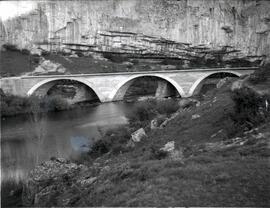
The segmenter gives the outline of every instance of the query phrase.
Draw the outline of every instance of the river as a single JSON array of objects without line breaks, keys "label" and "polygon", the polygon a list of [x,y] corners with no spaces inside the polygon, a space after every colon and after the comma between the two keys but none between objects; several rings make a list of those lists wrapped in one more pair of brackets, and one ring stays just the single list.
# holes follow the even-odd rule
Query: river
[{"label": "river", "polygon": [[13,180],[18,181],[25,178],[27,174],[35,165],[52,157],[63,157],[67,158],[74,157],[82,152],[88,151],[94,141],[99,138],[106,129],[116,126],[126,124],[128,123],[126,116],[132,109],[133,103],[118,102],[113,103],[105,103],[90,107],[76,109],[68,111],[54,112],[49,113],[38,120],[34,121],[33,116],[23,115],[12,117],[2,118],[1,123],[1,182],[9,180]]}]

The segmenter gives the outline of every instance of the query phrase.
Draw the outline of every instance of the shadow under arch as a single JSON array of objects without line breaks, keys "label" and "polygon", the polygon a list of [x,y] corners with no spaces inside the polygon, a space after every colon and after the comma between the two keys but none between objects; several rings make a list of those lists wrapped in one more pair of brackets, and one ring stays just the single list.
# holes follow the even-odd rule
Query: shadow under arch
[{"label": "shadow under arch", "polygon": [[186,96],[185,95],[185,93],[181,86],[175,81],[172,79],[171,78],[159,75],[138,75],[130,77],[126,80],[123,81],[117,85],[117,86],[110,95],[110,100],[113,101],[122,100],[125,94],[128,89],[136,79],[144,77],[153,77],[158,78],[167,82],[171,84],[176,90],[178,94],[182,97]]},{"label": "shadow under arch", "polygon": [[190,89],[188,93],[189,96],[195,95],[194,94],[203,82],[205,80],[208,78],[209,78],[214,75],[222,74],[226,74],[228,76],[224,76],[223,78],[228,77],[240,77],[241,75],[241,73],[230,71],[221,71],[217,72],[212,72],[208,73],[196,80]]},{"label": "shadow under arch", "polygon": [[60,81],[64,81],[66,80],[70,81],[74,81],[81,84],[86,86],[95,93],[95,94],[101,103],[102,100],[99,93],[98,94],[97,90],[92,87],[91,83],[90,83],[86,80],[75,78],[50,78],[41,81],[36,84],[28,90],[27,95],[28,96],[30,97],[31,96],[38,90],[43,87],[45,87],[45,92],[46,92],[52,87]]}]

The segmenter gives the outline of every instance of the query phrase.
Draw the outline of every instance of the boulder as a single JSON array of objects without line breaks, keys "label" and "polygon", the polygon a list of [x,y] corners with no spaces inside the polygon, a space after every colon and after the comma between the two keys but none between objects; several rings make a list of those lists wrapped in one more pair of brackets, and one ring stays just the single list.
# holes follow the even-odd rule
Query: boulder
[{"label": "boulder", "polygon": [[218,89],[224,86],[230,79],[230,77],[226,77],[222,79],[216,84],[216,86]]},{"label": "boulder", "polygon": [[151,129],[156,129],[160,127],[160,126],[164,121],[168,119],[165,115],[159,115],[158,117],[153,119],[152,121],[151,119],[150,126]]},{"label": "boulder", "polygon": [[176,111],[178,112],[173,113],[170,117],[165,119],[160,125],[159,128],[163,128],[172,120],[177,117],[180,113],[180,111]]},{"label": "boulder", "polygon": [[192,120],[199,118],[200,118],[200,115],[199,114],[195,114],[193,115],[192,116]]},{"label": "boulder", "polygon": [[167,143],[164,145],[165,146],[159,149],[166,152],[171,152],[175,150],[175,142],[173,141],[171,141]]},{"label": "boulder", "polygon": [[165,147],[160,148],[160,151],[166,152],[170,159],[175,160],[182,160],[184,156],[183,157],[183,152],[180,148],[180,150],[175,149],[175,142],[173,141],[169,141],[171,142],[167,142],[164,146]]},{"label": "boulder", "polygon": [[91,53],[91,55],[93,58],[94,59],[102,61],[107,61],[109,60],[102,55],[104,54],[94,53],[95,52]]},{"label": "boulder", "polygon": [[162,124],[158,127],[163,128],[169,123],[170,119],[168,118],[166,119],[165,120],[165,121],[161,123]]},{"label": "boulder", "polygon": [[66,67],[65,69],[62,65],[57,69],[57,72],[62,73],[66,73],[67,69],[66,71]]},{"label": "boulder", "polygon": [[133,133],[131,135],[131,140],[134,142],[140,142],[141,140],[142,139],[147,136],[143,128],[141,128],[139,129]]},{"label": "boulder", "polygon": [[76,54],[72,54],[68,56],[71,58],[76,58],[80,57]]},{"label": "boulder", "polygon": [[50,60],[46,60],[41,63],[41,68],[42,66],[45,70],[46,68],[46,71],[51,72],[56,72],[57,70],[60,66],[60,64],[58,63],[51,62]]},{"label": "boulder", "polygon": [[150,125],[150,129],[154,129],[158,128],[158,120],[157,119],[153,119],[152,121],[151,119]]},{"label": "boulder", "polygon": [[183,151],[181,150],[175,150],[169,153],[169,157],[173,160],[182,160],[184,158]]},{"label": "boulder", "polygon": [[134,64],[128,61],[124,61],[126,62],[122,62],[122,65],[131,66],[135,65]]},{"label": "boulder", "polygon": [[77,183],[78,183],[82,186],[80,187],[86,187],[93,184],[97,179],[97,177],[90,177],[90,178],[82,180],[78,180]]},{"label": "boulder", "polygon": [[49,72],[55,72],[62,73],[66,73],[67,70],[62,65],[58,63],[55,63],[49,60],[45,60],[44,58],[40,61],[40,65],[36,67],[34,71],[33,70],[32,74],[45,74]]},{"label": "boulder", "polygon": [[244,80],[238,80],[234,82],[233,82],[231,87],[231,91],[233,91],[241,89],[244,85]]},{"label": "boulder", "polygon": [[39,66],[37,66],[33,72],[35,75],[35,73],[39,74],[46,73],[46,71],[43,67]]},{"label": "boulder", "polygon": [[30,54],[35,55],[41,56],[42,54],[42,49],[41,49],[34,47],[30,49]]}]

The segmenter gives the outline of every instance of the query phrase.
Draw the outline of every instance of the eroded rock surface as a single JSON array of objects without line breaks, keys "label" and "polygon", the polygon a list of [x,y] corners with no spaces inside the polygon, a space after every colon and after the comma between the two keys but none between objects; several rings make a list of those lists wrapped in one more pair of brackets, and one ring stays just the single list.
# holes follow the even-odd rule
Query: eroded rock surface
[{"label": "eroded rock surface", "polygon": [[209,0],[195,0],[146,1],[136,0],[132,1],[77,1],[51,1],[35,2],[36,9],[29,13],[16,18],[4,21],[0,24],[1,36],[1,44],[8,43],[17,45],[21,48],[30,48],[34,45],[39,45],[43,50],[73,52],[77,50],[84,53],[102,52],[124,54],[133,58],[145,59],[149,58],[160,59],[172,58],[180,60],[179,65],[186,67],[202,65],[211,66],[238,66],[258,64],[264,59],[269,59],[270,51],[269,37],[270,31],[269,17],[270,2],[265,0],[255,1],[229,0]]}]

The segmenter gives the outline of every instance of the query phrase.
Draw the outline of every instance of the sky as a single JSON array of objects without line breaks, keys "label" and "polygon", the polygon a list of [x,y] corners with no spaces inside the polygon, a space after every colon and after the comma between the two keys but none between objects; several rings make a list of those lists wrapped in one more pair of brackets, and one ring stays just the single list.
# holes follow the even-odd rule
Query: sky
[{"label": "sky", "polygon": [[36,8],[37,2],[33,1],[0,1],[0,19],[4,21],[11,18],[24,14],[28,13]]}]

